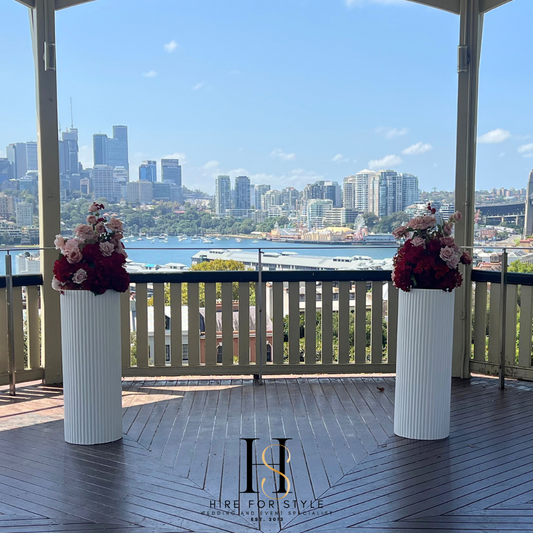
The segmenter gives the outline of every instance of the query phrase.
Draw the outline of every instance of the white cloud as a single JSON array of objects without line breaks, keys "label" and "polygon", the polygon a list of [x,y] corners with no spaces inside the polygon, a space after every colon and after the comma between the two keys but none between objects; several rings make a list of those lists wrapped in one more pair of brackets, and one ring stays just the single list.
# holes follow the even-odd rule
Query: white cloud
[{"label": "white cloud", "polygon": [[212,160],[203,165],[203,168],[207,170],[211,170],[215,168],[218,168],[220,164],[219,163],[219,162],[215,160]]},{"label": "white cloud", "polygon": [[171,40],[168,44],[164,44],[164,50],[169,53],[171,53],[177,49],[178,48],[178,44],[173,40]]},{"label": "white cloud", "polygon": [[509,131],[499,128],[498,129],[492,130],[483,135],[478,138],[478,143],[490,144],[501,143],[508,139],[512,135]]},{"label": "white cloud", "polygon": [[403,150],[402,151],[403,154],[408,155],[420,155],[429,151],[433,148],[430,144],[426,143],[419,142],[415,144],[408,147]]},{"label": "white cloud", "polygon": [[185,163],[186,157],[185,153],[180,153],[176,152],[162,157],[164,159],[179,159],[181,164]]},{"label": "white cloud", "polygon": [[376,132],[382,135],[387,139],[392,139],[399,136],[403,136],[407,134],[409,130],[408,128],[403,128],[399,129],[395,128],[380,127],[376,128]]},{"label": "white cloud", "polygon": [[144,77],[153,78],[157,76],[157,72],[153,70],[150,71],[142,74]]},{"label": "white cloud", "polygon": [[282,150],[278,148],[272,151],[270,155],[273,158],[278,158],[286,161],[293,160],[297,157],[295,153],[286,153]]},{"label": "white cloud", "polygon": [[394,155],[388,155],[378,160],[373,160],[369,161],[368,165],[370,169],[386,169],[391,168],[398,165],[402,163],[402,159],[398,156]]},{"label": "white cloud", "polygon": [[332,159],[333,162],[337,163],[348,162],[349,160],[349,158],[348,157],[344,157],[342,154],[338,153]]},{"label": "white cloud", "polygon": [[518,149],[517,151],[525,157],[533,157],[533,143],[528,143],[530,144],[521,145]]},{"label": "white cloud", "polygon": [[81,162],[84,168],[92,168],[93,164],[93,151],[91,146],[87,145],[83,145],[79,147],[79,162]]},{"label": "white cloud", "polygon": [[202,81],[193,86],[192,89],[196,91],[199,90],[204,87],[205,83],[206,82]]}]

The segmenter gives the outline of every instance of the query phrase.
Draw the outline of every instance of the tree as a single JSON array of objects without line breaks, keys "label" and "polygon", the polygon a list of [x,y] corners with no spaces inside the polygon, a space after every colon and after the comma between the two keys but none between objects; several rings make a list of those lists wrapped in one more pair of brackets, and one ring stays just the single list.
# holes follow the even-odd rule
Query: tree
[{"label": "tree", "polygon": [[508,270],[510,272],[533,274],[533,264],[521,262],[520,260],[515,260],[517,261],[514,261],[509,265]]},{"label": "tree", "polygon": [[[244,263],[233,260],[227,260],[218,259],[211,261],[207,261],[195,264],[191,266],[190,271],[242,271],[246,270]],[[205,307],[205,283],[199,283],[199,303],[200,307]],[[182,284],[182,305],[188,304],[188,283]],[[239,300],[239,283],[235,281],[232,285],[232,300]],[[165,305],[170,305],[170,285],[165,283]],[[216,299],[219,300],[222,298],[222,290],[221,283],[216,283]],[[252,284],[250,292],[250,304],[255,304],[255,284]],[[153,298],[149,298],[148,306],[153,306]]]}]

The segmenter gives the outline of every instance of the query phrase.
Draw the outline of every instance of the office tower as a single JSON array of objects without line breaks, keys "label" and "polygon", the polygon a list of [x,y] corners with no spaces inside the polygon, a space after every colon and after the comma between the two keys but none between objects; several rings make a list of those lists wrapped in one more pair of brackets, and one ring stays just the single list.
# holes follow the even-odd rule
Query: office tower
[{"label": "office tower", "polygon": [[7,158],[10,162],[12,167],[12,175],[13,179],[18,179],[22,177],[26,174],[27,170],[26,147],[26,143],[12,143],[6,147],[6,154]]},{"label": "office tower", "polygon": [[262,200],[265,193],[271,189],[271,186],[266,184],[259,184],[254,186],[254,205],[255,209],[260,210],[262,209],[262,205],[263,201]]},{"label": "office tower", "polygon": [[314,228],[321,229],[324,227],[324,218],[326,215],[326,213],[333,209],[333,204],[332,200],[326,199],[312,199],[308,201],[307,208],[307,216],[308,228],[310,229]]},{"label": "office tower", "polygon": [[20,227],[33,226],[33,204],[24,202],[16,204],[16,224]]},{"label": "office tower", "polygon": [[239,210],[246,209],[246,210],[250,209],[250,179],[246,176],[239,176],[235,178],[235,209]]},{"label": "office tower", "polygon": [[324,181],[322,186],[323,188],[323,193],[322,195],[323,199],[331,199],[333,203],[333,207],[342,207],[342,189],[336,181]]},{"label": "office tower", "polygon": [[182,168],[179,163],[179,159],[161,159],[161,180],[164,182],[170,182],[174,183],[174,186],[179,188],[179,190],[174,189],[174,196],[177,203],[183,203],[182,174]]},{"label": "office tower", "polygon": [[93,134],[93,156],[94,166],[108,165],[108,138],[106,134]]},{"label": "office tower", "polygon": [[11,179],[12,179],[12,166],[8,158],[0,158],[0,184]]},{"label": "office tower", "polygon": [[221,175],[216,178],[215,187],[215,212],[217,216],[222,217],[226,216],[226,211],[231,208],[231,182],[229,176]]},{"label": "office tower", "polygon": [[379,172],[386,183],[386,214],[387,216],[403,210],[403,182],[402,177],[392,170],[387,170]]},{"label": "office tower", "polygon": [[142,204],[151,204],[153,200],[153,183],[146,181],[140,181],[136,183],[138,183],[139,191],[139,202]]},{"label": "office tower", "polygon": [[170,201],[171,188],[174,184],[171,182],[153,182],[153,201]]},{"label": "office tower", "polygon": [[78,130],[74,128],[68,129],[62,133],[62,139],[60,142],[60,172],[70,175],[79,173],[79,155],[78,134]]},{"label": "office tower", "polygon": [[36,171],[38,170],[38,160],[37,147],[37,143],[33,141],[26,143],[26,167],[27,171],[33,170]]},{"label": "office tower", "polygon": [[419,187],[418,177],[408,173],[400,174],[402,181],[402,209],[404,212],[407,207],[416,203],[419,201],[420,194]]},{"label": "office tower", "polygon": [[113,177],[118,180],[121,181],[128,181],[129,172],[123,167],[115,167],[113,170]]},{"label": "office tower", "polygon": [[107,139],[108,151],[108,165],[114,167],[123,167],[129,171],[128,142],[128,133],[127,126],[121,125],[115,125],[113,128],[113,137]]},{"label": "office tower", "polygon": [[106,165],[95,165],[93,169],[93,191],[95,200],[104,198],[109,202],[117,201],[116,200],[113,175],[113,167]]},{"label": "office tower", "polygon": [[139,168],[139,180],[149,181],[149,182],[153,183],[157,181],[157,166],[156,161],[150,160],[146,161],[143,161]]},{"label": "office tower", "polygon": [[533,207],[531,204],[531,198],[533,194],[533,170],[529,173],[529,178],[526,190],[525,210],[524,231],[524,238],[528,237],[533,235]]}]

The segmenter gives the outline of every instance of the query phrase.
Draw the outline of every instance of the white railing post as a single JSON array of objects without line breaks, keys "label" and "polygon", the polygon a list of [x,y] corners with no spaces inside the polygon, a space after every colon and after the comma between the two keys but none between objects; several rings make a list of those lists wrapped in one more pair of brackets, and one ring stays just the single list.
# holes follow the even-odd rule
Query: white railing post
[{"label": "white railing post", "polygon": [[505,389],[505,355],[506,333],[507,318],[506,314],[507,300],[507,266],[508,256],[507,251],[504,247],[502,256],[501,271],[500,315],[500,355],[499,378],[499,385],[500,389]]},{"label": "white railing post", "polygon": [[262,315],[263,311],[262,306],[263,305],[262,298],[262,251],[260,247],[258,250],[258,282],[256,290],[256,304],[258,308],[258,318],[256,318],[256,357],[258,353],[258,370],[257,374],[254,374],[254,380],[256,384],[261,385],[263,384],[263,355],[262,322]]},{"label": "white railing post", "polygon": [[16,374],[15,351],[14,323],[13,300],[12,256],[8,250],[5,257],[6,283],[6,299],[7,321],[7,340],[8,362],[9,386],[9,394],[14,396],[16,393]]}]

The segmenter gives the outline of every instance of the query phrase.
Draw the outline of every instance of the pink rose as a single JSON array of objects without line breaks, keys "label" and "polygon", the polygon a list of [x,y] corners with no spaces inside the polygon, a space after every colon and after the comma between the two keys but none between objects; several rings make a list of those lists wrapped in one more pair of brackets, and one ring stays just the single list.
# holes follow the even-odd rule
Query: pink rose
[{"label": "pink rose", "polygon": [[128,255],[125,250],[125,248],[122,242],[119,241],[116,245],[117,252],[123,255],[124,255],[127,259]]},{"label": "pink rose", "polygon": [[459,262],[459,257],[456,253],[447,263],[448,266],[452,269],[457,269]]},{"label": "pink rose", "polygon": [[63,250],[63,249],[65,245],[65,239],[60,235],[56,235],[56,239],[54,240],[54,244],[56,248],[56,250]]},{"label": "pink rose", "polygon": [[100,222],[96,225],[95,230],[97,234],[102,234],[106,232],[105,227],[103,223]]},{"label": "pink rose", "polygon": [[413,218],[412,220],[408,222],[408,227],[414,230],[425,230],[435,226],[436,220],[435,216],[429,215],[425,215],[427,216],[422,216]]},{"label": "pink rose", "polygon": [[69,263],[73,264],[77,263],[83,259],[83,255],[79,248],[74,248],[73,250],[68,252],[66,256]]},{"label": "pink rose", "polygon": [[94,239],[96,235],[92,227],[88,225],[84,224],[80,224],[75,230],[75,233],[80,240],[83,241]]},{"label": "pink rose", "polygon": [[92,215],[88,215],[90,216],[87,216],[87,223],[93,225],[97,223],[97,219],[96,216]]},{"label": "pink rose", "polygon": [[448,236],[451,235],[453,228],[453,224],[448,223],[443,226],[443,233]]},{"label": "pink rose", "polygon": [[462,215],[461,212],[457,211],[456,211],[453,216],[456,221],[460,221],[462,219]]},{"label": "pink rose", "polygon": [[396,229],[392,231],[392,235],[397,239],[401,238],[402,237],[406,234],[407,227],[405,226],[400,226],[396,228]]},{"label": "pink rose", "polygon": [[87,273],[84,269],[80,268],[80,269],[76,271],[73,275],[72,280],[75,283],[80,284],[84,282],[87,278]]},{"label": "pink rose", "polygon": [[449,237],[444,237],[441,241],[445,246],[452,247],[455,245],[455,242],[453,237],[447,236]]},{"label": "pink rose", "polygon": [[79,248],[79,243],[77,239],[73,238],[71,238],[66,241],[64,245],[63,252],[66,255],[72,251]]},{"label": "pink rose", "polygon": [[446,247],[442,248],[439,255],[441,259],[447,263],[455,254],[456,253],[454,249],[450,247],[446,246]]},{"label": "pink rose", "polygon": [[98,211],[98,209],[95,204],[92,204],[89,208],[89,212],[93,212],[93,213]]},{"label": "pink rose", "polygon": [[415,246],[422,246],[425,244],[425,240],[422,237],[416,236],[411,240],[412,245]]},{"label": "pink rose", "polygon": [[109,230],[114,232],[118,232],[123,230],[123,224],[119,219],[115,218],[111,218],[106,225]]},{"label": "pink rose", "polygon": [[52,288],[57,291],[62,291],[63,289],[63,283],[62,283],[54,276],[51,284]]},{"label": "pink rose", "polygon": [[111,256],[115,248],[115,246],[110,242],[102,242],[99,244],[99,248],[102,253],[103,256],[107,257]]}]

